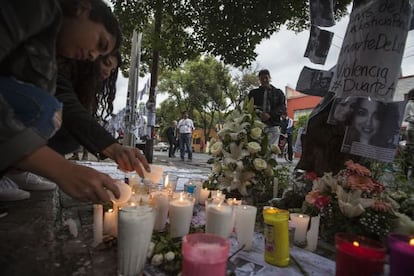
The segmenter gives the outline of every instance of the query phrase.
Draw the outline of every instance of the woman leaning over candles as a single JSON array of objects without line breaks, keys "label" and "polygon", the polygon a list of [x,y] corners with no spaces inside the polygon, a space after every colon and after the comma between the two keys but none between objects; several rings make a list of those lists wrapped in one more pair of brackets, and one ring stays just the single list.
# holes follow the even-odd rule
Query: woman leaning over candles
[{"label": "woman leaning over candles", "polygon": [[[55,182],[64,192],[79,200],[96,202],[109,201],[109,196],[105,189],[111,190],[118,198],[119,190],[109,176],[92,169],[69,162],[46,145],[47,141],[61,125],[61,105],[53,96],[56,84],[56,55],[79,60],[94,60],[100,56],[108,54],[119,47],[121,37],[118,23],[107,5],[101,0],[33,0],[29,1],[19,0],[7,0],[2,2],[0,13],[0,36],[2,40],[0,51],[0,151],[2,155],[0,159],[0,169],[2,173],[12,168],[27,170],[45,177]],[[145,161],[140,161],[147,166]]]}]

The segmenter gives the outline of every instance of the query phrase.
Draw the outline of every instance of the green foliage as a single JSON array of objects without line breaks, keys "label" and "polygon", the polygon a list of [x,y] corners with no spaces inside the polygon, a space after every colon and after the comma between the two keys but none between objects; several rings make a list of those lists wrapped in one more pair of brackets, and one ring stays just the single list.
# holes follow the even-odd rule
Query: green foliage
[{"label": "green foliage", "polygon": [[[175,68],[186,60],[191,59],[200,54],[207,53],[218,56],[227,64],[246,67],[254,61],[256,57],[255,48],[263,39],[268,38],[275,32],[279,31],[282,25],[286,23],[289,29],[299,31],[309,27],[308,1],[296,0],[261,0],[227,1],[207,0],[191,1],[161,0],[154,1],[148,0],[111,0],[114,6],[114,12],[120,23],[124,38],[122,50],[124,61],[124,71],[128,68],[132,33],[134,28],[143,33],[142,52],[141,60],[147,70],[152,58],[151,52],[155,49],[160,52],[161,62],[161,68]],[[351,0],[337,0],[335,4],[335,13],[337,18],[343,16]],[[153,34],[153,26],[154,16],[156,10],[162,11],[162,26],[160,34]]]},{"label": "green foliage", "polygon": [[301,127],[305,127],[306,124],[309,118],[309,115],[303,115],[298,118],[298,119],[295,123],[295,125],[293,135],[293,141],[295,141],[297,137],[298,133],[298,131]]}]

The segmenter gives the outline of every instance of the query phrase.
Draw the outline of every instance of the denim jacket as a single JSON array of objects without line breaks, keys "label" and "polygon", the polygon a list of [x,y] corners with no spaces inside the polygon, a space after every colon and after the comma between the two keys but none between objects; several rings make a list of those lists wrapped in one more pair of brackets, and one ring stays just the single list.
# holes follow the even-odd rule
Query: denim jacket
[{"label": "denim jacket", "polygon": [[[54,94],[56,85],[56,62],[55,58],[56,52],[55,47],[57,34],[62,16],[60,6],[57,0],[6,0],[1,2],[0,11],[0,75],[14,78],[23,82],[32,84],[46,91],[45,93]],[[0,159],[0,172],[4,170],[40,147],[46,144],[47,140],[32,129],[19,122],[13,114],[13,109],[4,98],[0,96],[0,151],[2,155]]]}]

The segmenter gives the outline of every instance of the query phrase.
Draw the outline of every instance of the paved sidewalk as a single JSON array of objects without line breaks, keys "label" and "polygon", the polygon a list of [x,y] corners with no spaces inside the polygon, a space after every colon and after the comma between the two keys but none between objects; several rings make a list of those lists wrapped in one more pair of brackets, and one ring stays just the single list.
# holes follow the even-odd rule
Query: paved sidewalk
[{"label": "paved sidewalk", "polygon": [[[116,275],[116,245],[114,240],[108,240],[96,248],[92,246],[93,240],[93,210],[92,205],[74,200],[57,189],[53,191],[31,192],[31,199],[14,202],[0,202],[0,208],[7,208],[8,215],[0,219],[0,274],[4,276],[13,275],[29,275],[33,276],[40,275],[95,275],[99,276]],[[199,154],[195,156],[192,162],[183,162],[178,159],[171,159],[161,153],[155,153],[153,163],[170,167],[174,170],[179,168],[203,170],[206,174],[211,170],[206,163],[207,157]],[[68,222],[78,230],[78,235],[75,237],[71,234]],[[91,155],[90,160],[97,161]]]},{"label": "paved sidewalk", "polygon": [[[40,275],[95,275],[99,276],[116,275],[116,244],[114,240],[109,239],[96,248],[92,246],[93,238],[93,209],[91,204],[82,203],[72,199],[58,189],[54,191],[31,192],[31,198],[23,201],[5,203],[0,201],[0,208],[7,208],[8,215],[0,219],[0,263],[1,275],[5,276],[12,275],[29,275],[33,276]],[[207,175],[211,167],[206,162],[210,157],[205,154],[194,154],[192,162],[182,161],[177,158],[168,158],[166,154],[156,152],[154,156],[154,163],[168,166],[169,170],[180,170],[184,169],[193,170],[200,174]],[[73,228],[79,232],[75,235]]]}]

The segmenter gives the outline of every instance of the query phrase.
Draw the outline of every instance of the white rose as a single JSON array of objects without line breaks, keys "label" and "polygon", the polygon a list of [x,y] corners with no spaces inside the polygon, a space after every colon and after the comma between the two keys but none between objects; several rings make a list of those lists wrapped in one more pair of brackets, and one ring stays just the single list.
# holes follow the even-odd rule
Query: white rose
[{"label": "white rose", "polygon": [[254,154],[255,153],[259,152],[261,149],[261,145],[256,142],[250,142],[247,144],[247,148],[249,152]]},{"label": "white rose", "polygon": [[148,249],[147,256],[149,259],[152,255],[155,247],[155,243],[154,242],[150,242]]},{"label": "white rose", "polygon": [[262,133],[262,129],[258,127],[256,127],[252,129],[250,134],[251,138],[256,139],[260,138],[260,137]]},{"label": "white rose", "polygon": [[253,125],[255,126],[253,127],[259,127],[257,128],[263,129],[265,125],[264,124],[264,123],[258,120],[255,120]]},{"label": "white rose", "polygon": [[171,251],[167,252],[165,255],[164,253],[164,258],[166,261],[170,261],[174,260],[175,256],[176,255],[172,252]]},{"label": "white rose", "polygon": [[218,141],[212,145],[210,149],[213,156],[219,156],[221,153],[223,145],[221,141]]},{"label": "white rose", "polygon": [[272,153],[277,154],[281,154],[281,151],[278,145],[274,144],[271,144],[270,148]]},{"label": "white rose", "polygon": [[256,158],[253,160],[253,164],[256,170],[263,170],[267,168],[267,164],[266,161],[260,158]]},{"label": "white rose", "polygon": [[163,260],[164,259],[162,254],[155,254],[152,258],[151,263],[152,265],[157,266],[161,264],[162,264]]}]

